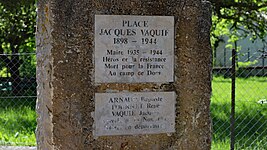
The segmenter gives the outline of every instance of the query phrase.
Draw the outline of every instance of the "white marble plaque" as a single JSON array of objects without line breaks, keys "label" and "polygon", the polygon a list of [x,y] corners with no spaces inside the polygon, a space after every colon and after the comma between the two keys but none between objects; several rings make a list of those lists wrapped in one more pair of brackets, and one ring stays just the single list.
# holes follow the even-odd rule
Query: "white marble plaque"
[{"label": "white marble plaque", "polygon": [[174,74],[174,16],[138,16],[116,15],[95,15],[95,69],[95,83],[129,83],[152,82],[173,82]]},{"label": "white marble plaque", "polygon": [[175,132],[175,92],[136,92],[134,93],[95,93],[95,112],[94,117],[95,123],[95,127],[93,132],[94,136],[121,135],[151,134],[168,133]]}]

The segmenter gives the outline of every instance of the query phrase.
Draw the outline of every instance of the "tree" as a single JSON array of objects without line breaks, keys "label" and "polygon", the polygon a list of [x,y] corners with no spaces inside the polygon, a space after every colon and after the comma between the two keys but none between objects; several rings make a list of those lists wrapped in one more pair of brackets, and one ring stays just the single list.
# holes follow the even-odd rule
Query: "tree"
[{"label": "tree", "polygon": [[24,62],[23,57],[19,57],[19,53],[24,52],[24,53],[29,52],[33,52],[35,49],[34,39],[35,33],[35,20],[36,16],[35,9],[35,0],[25,0],[19,1],[11,0],[5,1],[7,0],[1,0],[0,3],[0,59],[2,66],[1,70],[5,68],[10,75],[10,79],[12,83],[12,88],[13,94],[18,94],[20,90],[19,84],[21,80],[20,75],[21,74],[20,70],[21,64]]},{"label": "tree", "polygon": [[247,37],[251,37],[251,40],[260,39],[265,42],[265,38],[267,34],[267,0],[211,0],[213,7],[213,23],[211,37],[212,35],[212,42],[214,49],[218,46],[218,43],[222,41],[221,35],[229,36],[229,42],[233,43],[241,38]]}]

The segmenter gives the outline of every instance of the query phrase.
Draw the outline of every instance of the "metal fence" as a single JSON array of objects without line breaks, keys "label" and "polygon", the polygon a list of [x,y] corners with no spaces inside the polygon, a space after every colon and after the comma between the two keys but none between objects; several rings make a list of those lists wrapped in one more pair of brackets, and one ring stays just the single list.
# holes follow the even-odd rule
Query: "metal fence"
[{"label": "metal fence", "polygon": [[[254,149],[258,150],[267,149],[267,66],[262,65],[256,66],[238,66],[238,58],[244,54],[238,53],[234,50],[228,50],[228,53],[232,53],[226,59],[232,62],[226,67],[215,67],[213,71],[211,110],[213,123],[213,149],[234,149],[247,149],[249,150]],[[260,58],[256,52],[257,57],[257,61],[266,59],[266,52],[263,52]],[[242,64],[250,61],[248,56],[248,60],[243,60]]]},{"label": "metal fence", "polygon": [[[228,65],[224,67],[215,67],[213,70],[212,95],[211,106],[211,111],[213,123],[213,138],[212,149],[230,149],[230,144],[234,145],[236,149],[267,149],[267,66],[253,66],[240,67]],[[25,53],[23,54],[0,54],[0,145],[35,145],[35,135],[34,135],[36,124],[35,108],[36,94],[35,69],[36,63],[36,58],[34,53]],[[231,59],[231,55],[226,59]],[[230,113],[232,109],[234,112]]]},{"label": "metal fence", "polygon": [[36,116],[35,112],[36,94],[36,79],[35,75],[36,61],[36,57],[35,53],[21,53],[17,54],[0,54],[0,145],[35,145],[35,136],[34,134],[36,126]]}]

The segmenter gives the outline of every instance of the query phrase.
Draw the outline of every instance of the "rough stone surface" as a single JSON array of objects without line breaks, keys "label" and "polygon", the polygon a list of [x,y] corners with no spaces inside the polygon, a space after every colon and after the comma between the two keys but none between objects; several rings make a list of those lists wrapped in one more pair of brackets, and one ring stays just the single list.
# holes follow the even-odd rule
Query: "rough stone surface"
[{"label": "rough stone surface", "polygon": [[[89,0],[66,0],[62,1],[50,0],[38,0],[38,7],[37,40],[37,71],[38,93],[37,114],[38,112],[37,149],[60,149],[64,150],[103,149],[123,150],[152,149],[210,149],[211,139],[211,123],[209,110],[211,91],[211,50],[209,38],[209,32],[211,24],[211,12],[209,2],[198,0],[158,0],[154,1],[134,0],[129,1]],[[143,83],[139,84],[135,83],[124,83],[94,84],[94,66],[93,62],[94,42],[94,14],[117,15],[160,15],[175,16],[175,66],[174,70],[175,78],[174,82],[165,84]],[[103,93],[109,91],[118,91],[139,92],[145,90],[148,91],[175,91],[177,96],[176,115],[176,133],[172,134],[162,134],[126,136],[105,136],[95,139],[92,133],[94,120],[90,113],[94,112],[94,93]]]}]

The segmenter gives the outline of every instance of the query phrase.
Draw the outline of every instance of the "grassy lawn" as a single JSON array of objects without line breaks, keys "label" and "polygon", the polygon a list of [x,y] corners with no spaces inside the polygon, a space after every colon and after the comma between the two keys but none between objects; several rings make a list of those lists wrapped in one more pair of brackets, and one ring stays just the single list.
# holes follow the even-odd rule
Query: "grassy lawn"
[{"label": "grassy lawn", "polygon": [[[235,146],[239,149],[260,149],[267,149],[267,104],[259,104],[258,101],[262,99],[267,99],[267,78],[252,77],[247,79],[243,78],[238,78],[236,82],[236,128],[235,135],[236,133]],[[214,77],[212,84],[212,94],[211,108],[213,124],[213,140],[212,149],[216,150],[219,149],[230,149],[230,121],[229,121],[231,106],[231,79],[226,79],[222,77]]]},{"label": "grassy lawn", "polygon": [[[257,102],[261,99],[267,99],[267,78],[252,77],[247,79],[243,78],[237,78],[236,97],[236,145],[237,149],[260,149],[267,149],[267,104],[260,104]],[[27,99],[0,99],[0,145],[35,145],[35,134],[34,134],[36,125],[35,103],[33,97],[31,100]],[[212,84],[213,91],[211,107],[213,123],[213,137],[212,150],[229,149],[230,141],[230,124],[229,119],[230,115],[231,87],[231,80],[220,77],[214,77]]]},{"label": "grassy lawn", "polygon": [[36,123],[35,102],[35,98],[31,98],[15,99],[9,98],[11,99],[0,99],[0,145],[27,145],[29,146],[36,145],[35,134]]}]

